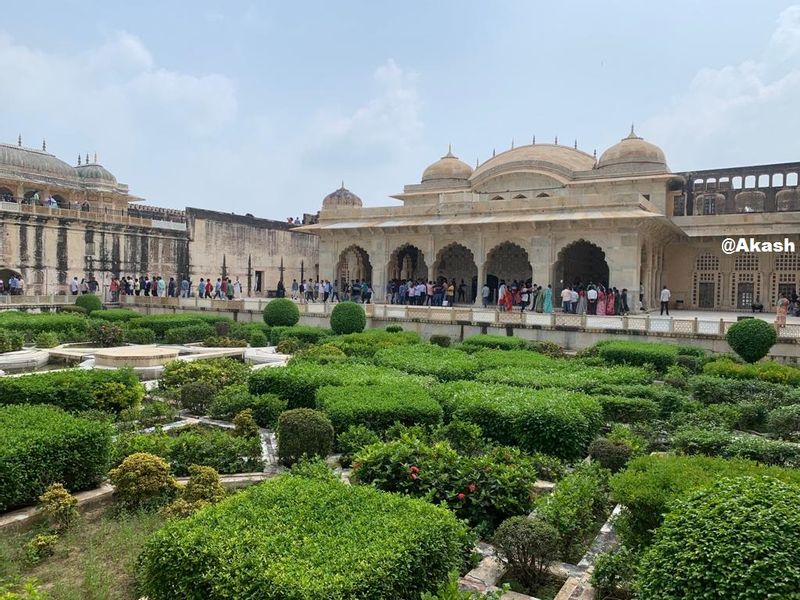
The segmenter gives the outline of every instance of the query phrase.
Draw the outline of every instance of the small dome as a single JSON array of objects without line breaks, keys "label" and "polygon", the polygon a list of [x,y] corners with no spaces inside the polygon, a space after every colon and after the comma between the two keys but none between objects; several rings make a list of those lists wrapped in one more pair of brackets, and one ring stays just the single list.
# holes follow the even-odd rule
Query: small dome
[{"label": "small dome", "polygon": [[421,181],[423,183],[430,181],[443,180],[458,180],[467,181],[473,172],[472,168],[452,154],[451,148],[448,148],[448,152],[443,157],[426,168],[423,173]]},{"label": "small dome", "polygon": [[42,175],[61,178],[74,179],[76,175],[76,169],[47,152],[24,147],[20,145],[0,144],[0,168],[9,167],[13,169],[37,173]]},{"label": "small dome", "polygon": [[101,165],[95,162],[77,166],[75,168],[81,178],[81,179],[94,180],[100,181],[114,185],[117,183],[116,177]]},{"label": "small dome", "polygon": [[785,188],[776,193],[776,205],[777,211],[791,211],[800,210],[800,188]]},{"label": "small dome", "polygon": [[341,187],[328,195],[323,200],[323,208],[327,209],[331,209],[349,207],[362,207],[362,200],[356,195],[344,187],[344,182]]},{"label": "small dome", "polygon": [[666,158],[662,150],[657,146],[636,135],[632,125],[629,135],[616,144],[607,149],[601,156],[596,167],[610,173],[633,173],[656,172],[667,172]]}]

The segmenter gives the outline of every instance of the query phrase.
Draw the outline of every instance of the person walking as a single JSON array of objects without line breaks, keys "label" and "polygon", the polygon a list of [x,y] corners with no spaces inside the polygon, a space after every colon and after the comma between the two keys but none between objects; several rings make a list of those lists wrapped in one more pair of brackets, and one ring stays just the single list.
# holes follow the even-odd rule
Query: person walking
[{"label": "person walking", "polygon": [[669,301],[671,297],[671,293],[666,285],[664,285],[660,294],[661,315],[664,315],[665,311],[668,316],[669,314]]},{"label": "person walking", "polygon": [[[71,282],[69,287],[71,295],[77,296],[79,292],[79,285],[77,276],[75,276]],[[16,281],[14,286],[12,286],[12,290],[16,288]]]},{"label": "person walking", "polygon": [[293,279],[291,286],[291,299],[296,301],[298,298],[299,289],[299,285],[296,279]]},{"label": "person walking", "polygon": [[490,295],[491,291],[487,281],[486,283],[483,284],[481,292],[482,298],[482,303],[484,308],[488,308]]},{"label": "person walking", "polygon": [[184,298],[189,298],[190,283],[186,277],[184,277],[181,282],[181,297]]},{"label": "person walking", "polygon": [[786,328],[786,320],[790,302],[789,299],[782,295],[777,304],[776,311],[776,317],[775,324],[777,329]]},{"label": "person walking", "polygon": [[237,275],[236,279],[233,284],[234,297],[238,299],[242,297],[242,285],[240,281],[238,276]]}]

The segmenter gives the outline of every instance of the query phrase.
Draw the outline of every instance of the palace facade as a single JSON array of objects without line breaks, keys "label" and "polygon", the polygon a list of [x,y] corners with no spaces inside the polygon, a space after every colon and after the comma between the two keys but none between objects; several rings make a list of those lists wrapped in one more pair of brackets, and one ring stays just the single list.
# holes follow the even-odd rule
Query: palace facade
[{"label": "palace facade", "polygon": [[420,183],[409,184],[395,197],[401,206],[366,208],[358,197],[343,187],[325,198],[318,222],[301,230],[319,235],[320,276],[345,281],[356,279],[371,281],[378,301],[385,296],[386,284],[393,279],[464,279],[476,303],[483,281],[495,288],[500,280],[518,280],[553,286],[555,299],[563,285],[593,282],[628,290],[630,307],[639,307],[638,296],[642,292],[645,307],[657,307],[661,286],[669,286],[676,307],[703,309],[749,309],[754,302],[771,308],[778,297],[799,287],[800,253],[723,253],[722,239],[745,237],[766,241],[792,239],[800,250],[800,162],[679,173],[671,172],[662,149],[636,135],[632,127],[629,135],[597,157],[568,145],[532,143],[500,153],[473,168],[449,152],[424,170]]},{"label": "palace facade", "polygon": [[280,278],[317,277],[318,248],[316,235],[298,231],[297,224],[194,208],[179,210],[147,206],[109,171],[89,156],[79,157],[75,167],[46,152],[44,143],[41,150],[24,147],[20,138],[17,144],[0,144],[0,278],[7,282],[12,273],[24,277],[26,294],[65,294],[71,278],[95,278],[102,287],[109,284],[111,277],[149,275],[180,279],[187,276],[195,283],[202,277],[238,277],[248,295],[265,295],[276,288]]}]

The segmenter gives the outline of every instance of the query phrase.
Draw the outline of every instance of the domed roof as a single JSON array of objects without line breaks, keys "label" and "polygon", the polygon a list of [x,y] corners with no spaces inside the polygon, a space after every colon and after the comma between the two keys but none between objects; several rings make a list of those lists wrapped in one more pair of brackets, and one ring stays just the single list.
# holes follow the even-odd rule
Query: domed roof
[{"label": "domed roof", "polygon": [[424,170],[421,180],[422,183],[439,180],[468,180],[473,171],[471,167],[453,155],[449,146],[447,154],[442,157]]},{"label": "domed roof", "polygon": [[473,181],[488,176],[496,175],[511,171],[528,170],[543,170],[556,172],[569,179],[575,172],[592,170],[595,163],[593,156],[575,148],[556,144],[532,144],[514,148],[496,155],[476,168],[471,177]]},{"label": "domed roof", "polygon": [[340,188],[329,194],[323,199],[323,208],[329,209],[333,208],[352,207],[362,207],[362,200],[355,194],[344,187],[343,181]]},{"label": "domed roof", "polygon": [[0,144],[0,168],[9,167],[15,170],[21,170],[47,176],[73,179],[77,176],[73,167],[45,151],[36,150],[18,145]]},{"label": "domed roof", "polygon": [[116,186],[117,181],[114,175],[95,161],[95,162],[77,166],[75,168],[78,174],[82,179],[102,181]]},{"label": "domed roof", "polygon": [[596,168],[612,173],[668,172],[668,169],[663,151],[657,146],[636,135],[632,125],[630,134],[619,142],[606,150],[601,156]]}]

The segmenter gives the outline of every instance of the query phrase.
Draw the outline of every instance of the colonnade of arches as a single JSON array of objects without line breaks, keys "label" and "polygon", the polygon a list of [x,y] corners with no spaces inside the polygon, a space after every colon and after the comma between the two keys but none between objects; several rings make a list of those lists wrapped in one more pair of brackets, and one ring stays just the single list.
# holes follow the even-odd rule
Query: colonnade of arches
[{"label": "colonnade of arches", "polygon": [[445,281],[464,291],[461,302],[471,304],[479,300],[484,282],[489,286],[491,299],[495,300],[500,283],[535,283],[542,285],[552,284],[556,294],[564,286],[596,284],[608,286],[610,282],[610,271],[603,249],[587,240],[579,240],[562,247],[556,261],[546,273],[534,273],[528,251],[518,244],[508,241],[497,244],[488,251],[482,264],[476,262],[473,251],[463,244],[454,242],[439,249],[433,257],[427,256],[421,248],[410,243],[403,243],[395,247],[390,254],[384,278],[376,282],[374,267],[368,251],[360,245],[351,245],[339,254],[334,275],[341,286],[356,281],[372,283],[377,299],[382,299],[386,290],[374,288],[380,283],[388,286],[391,282],[422,281]]}]

